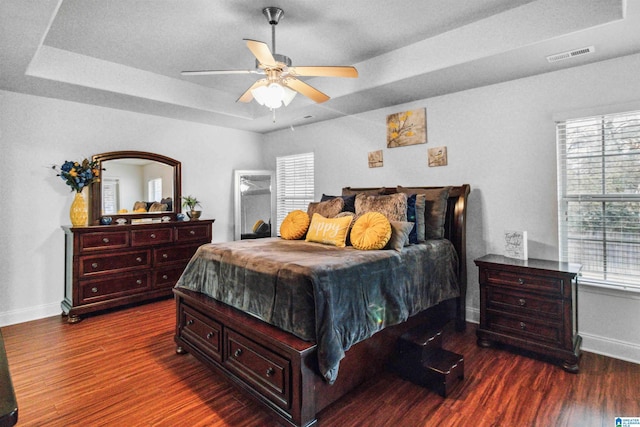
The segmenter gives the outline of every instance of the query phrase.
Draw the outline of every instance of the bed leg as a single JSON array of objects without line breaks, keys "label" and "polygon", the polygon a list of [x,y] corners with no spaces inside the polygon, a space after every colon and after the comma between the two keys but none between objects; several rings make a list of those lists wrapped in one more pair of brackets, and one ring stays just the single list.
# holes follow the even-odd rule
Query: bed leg
[{"label": "bed leg", "polygon": [[464,332],[466,329],[466,299],[464,296],[456,298],[456,312],[455,327],[456,331],[460,332]]}]

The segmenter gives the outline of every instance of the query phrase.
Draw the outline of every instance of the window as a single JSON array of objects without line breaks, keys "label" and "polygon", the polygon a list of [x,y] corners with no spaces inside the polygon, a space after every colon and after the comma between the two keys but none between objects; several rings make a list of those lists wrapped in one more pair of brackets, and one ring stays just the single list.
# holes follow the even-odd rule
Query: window
[{"label": "window", "polygon": [[155,201],[160,202],[162,198],[162,178],[155,178],[157,179],[152,179],[148,181],[148,201]]},{"label": "window", "polygon": [[278,236],[279,234],[280,225],[288,213],[294,210],[299,209],[306,212],[309,203],[314,201],[314,153],[301,154],[282,157],[277,157],[276,162],[276,172],[277,224]]},{"label": "window", "polygon": [[591,284],[640,291],[640,111],[570,120],[557,123],[558,160],[560,257],[564,261],[582,263],[582,281]]}]

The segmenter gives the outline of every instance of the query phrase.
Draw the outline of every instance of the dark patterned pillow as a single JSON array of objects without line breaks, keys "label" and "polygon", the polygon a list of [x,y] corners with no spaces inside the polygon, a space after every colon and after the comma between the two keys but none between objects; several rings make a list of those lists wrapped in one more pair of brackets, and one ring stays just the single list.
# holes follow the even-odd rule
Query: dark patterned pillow
[{"label": "dark patterned pillow", "polygon": [[343,199],[344,203],[343,212],[351,212],[355,213],[355,194],[351,195],[343,196],[332,196],[324,194],[323,194],[321,198],[321,202],[328,201],[338,197]]},{"label": "dark patterned pillow", "polygon": [[335,198],[330,200],[322,202],[311,202],[308,206],[307,213],[311,219],[314,213],[317,213],[326,218],[333,218],[337,216],[343,210],[344,204],[344,200],[341,198]]},{"label": "dark patterned pillow", "polygon": [[423,194],[425,197],[425,239],[439,239],[444,238],[444,227],[448,196],[451,187],[445,187],[433,189],[409,188],[398,186],[397,191],[409,194]]},{"label": "dark patterned pillow", "polygon": [[368,212],[379,212],[386,216],[389,221],[407,221],[407,195],[403,193],[396,193],[394,194],[373,196],[375,195],[358,194],[356,197],[355,205],[356,217]]}]

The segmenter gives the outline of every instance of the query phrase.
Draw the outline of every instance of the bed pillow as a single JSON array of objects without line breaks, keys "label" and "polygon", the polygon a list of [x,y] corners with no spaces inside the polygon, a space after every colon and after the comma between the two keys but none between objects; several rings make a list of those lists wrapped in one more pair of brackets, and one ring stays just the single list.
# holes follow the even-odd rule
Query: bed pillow
[{"label": "bed pillow", "polygon": [[309,216],[303,210],[294,210],[287,215],[281,224],[280,229],[280,235],[283,239],[290,240],[297,240],[303,238],[308,229],[310,222]]},{"label": "bed pillow", "polygon": [[350,215],[338,217],[339,218],[326,218],[315,212],[310,223],[305,241],[320,243],[340,247],[345,247],[347,235],[352,219]]},{"label": "bed pillow", "polygon": [[395,193],[395,194],[372,196],[374,195],[357,194],[356,198],[355,205],[356,216],[369,212],[379,212],[386,216],[389,221],[407,221],[407,195],[404,193]]},{"label": "bed pillow", "polygon": [[384,248],[389,241],[392,233],[390,223],[386,216],[378,212],[367,212],[358,218],[351,231],[350,239],[354,248],[362,250],[375,250]]},{"label": "bed pillow", "polygon": [[390,221],[391,231],[391,236],[389,241],[385,247],[385,249],[392,249],[397,251],[401,251],[403,247],[409,243],[409,234],[416,224],[412,222]]},{"label": "bed pillow", "polygon": [[447,202],[451,186],[433,189],[407,188],[398,186],[397,191],[410,194],[423,194],[425,197],[425,239],[439,239],[444,238],[444,229],[445,217],[447,206]]},{"label": "bed pillow", "polygon": [[307,211],[308,216],[312,218],[314,213],[317,213],[321,215],[326,218],[332,218],[338,215],[343,210],[344,204],[344,200],[341,198],[335,198],[327,201],[315,202],[309,203]]},{"label": "bed pillow", "polygon": [[355,194],[351,195],[337,196],[332,196],[323,194],[321,198],[321,202],[328,201],[335,198],[342,198],[344,202],[344,206],[341,212],[351,212],[355,213]]}]

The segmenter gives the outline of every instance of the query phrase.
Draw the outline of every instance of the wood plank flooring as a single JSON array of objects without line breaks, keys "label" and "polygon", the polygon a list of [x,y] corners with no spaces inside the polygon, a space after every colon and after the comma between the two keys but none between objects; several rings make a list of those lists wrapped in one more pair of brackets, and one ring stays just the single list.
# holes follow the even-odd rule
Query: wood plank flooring
[{"label": "wood plank flooring", "polygon": [[[55,317],[4,327],[2,331],[19,407],[19,426],[272,426],[275,422],[266,412],[192,357],[176,355],[173,341],[175,308],[173,300],[164,300],[87,318],[75,325],[67,324],[64,317]],[[435,393],[404,381],[388,373],[372,379],[318,415],[319,426],[530,426],[605,427],[614,426],[614,416],[640,417],[640,365],[583,352],[578,375],[569,374],[554,365],[502,348],[483,349],[475,345],[475,325],[469,324],[466,333],[445,332],[445,347],[465,356],[465,380],[445,400]]]}]

